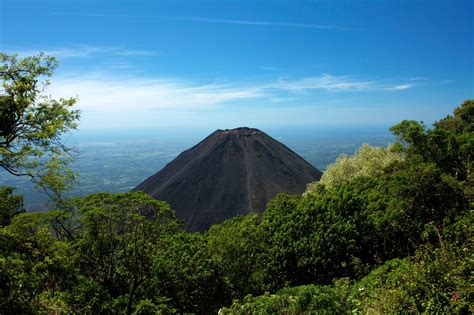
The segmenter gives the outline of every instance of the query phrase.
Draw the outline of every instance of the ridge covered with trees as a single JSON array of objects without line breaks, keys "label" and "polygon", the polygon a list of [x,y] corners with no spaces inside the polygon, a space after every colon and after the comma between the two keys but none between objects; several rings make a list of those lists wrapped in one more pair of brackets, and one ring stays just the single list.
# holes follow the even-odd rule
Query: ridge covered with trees
[{"label": "ridge covered with trees", "polygon": [[[0,188],[0,314],[54,314],[71,313],[102,314],[211,313],[230,314],[326,312],[333,313],[468,313],[474,306],[472,243],[474,124],[474,100],[467,100],[454,110],[454,114],[438,121],[431,129],[416,121],[403,121],[390,129],[398,140],[386,149],[364,146],[353,156],[343,156],[330,166],[320,182],[311,184],[301,197],[281,194],[269,202],[264,213],[239,216],[212,227],[205,233],[188,233],[167,203],[156,200],[141,192],[111,194],[99,193],[82,198],[65,199],[59,194],[54,195],[54,210],[44,213],[24,212],[22,198],[10,187]],[[58,136],[52,131],[55,125],[59,134],[72,127],[78,113],[69,111],[71,100],[56,109],[71,119],[48,127],[51,133],[39,132],[40,137]],[[1,107],[2,135],[4,141],[3,125],[18,97],[1,96],[10,105]],[[0,151],[2,162],[15,153],[13,143]],[[51,184],[62,192],[61,180],[69,177],[51,176]],[[68,174],[60,163],[53,163],[52,174]],[[25,113],[39,104],[31,99],[19,113]],[[41,57],[30,62],[41,62]]]}]

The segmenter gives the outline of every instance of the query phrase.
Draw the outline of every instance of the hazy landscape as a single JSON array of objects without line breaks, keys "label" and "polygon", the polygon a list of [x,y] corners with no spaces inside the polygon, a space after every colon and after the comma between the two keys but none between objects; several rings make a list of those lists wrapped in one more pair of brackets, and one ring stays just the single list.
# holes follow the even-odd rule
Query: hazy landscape
[{"label": "hazy landscape", "polygon": [[[178,136],[173,136],[174,132],[164,132],[160,130],[146,132],[137,132],[131,135],[123,134],[116,132],[85,132],[68,136],[68,142],[76,148],[75,160],[71,167],[79,173],[78,184],[69,194],[83,196],[98,192],[122,192],[129,191],[144,180],[155,173],[176,157],[180,153],[201,141],[207,134],[207,130],[199,130],[195,132],[184,132]],[[385,146],[393,141],[393,136],[388,131],[388,127],[347,129],[342,127],[332,131],[316,130],[306,131],[299,129],[271,130],[267,132],[275,138],[286,145],[318,169],[325,170],[328,165],[334,162],[340,154],[353,154],[362,144],[366,143],[376,146]],[[31,182],[30,178],[11,176],[3,170],[0,179],[0,186],[14,186],[25,198],[25,205],[30,209],[38,212],[38,207],[43,210],[43,205],[47,200],[47,196]]]}]

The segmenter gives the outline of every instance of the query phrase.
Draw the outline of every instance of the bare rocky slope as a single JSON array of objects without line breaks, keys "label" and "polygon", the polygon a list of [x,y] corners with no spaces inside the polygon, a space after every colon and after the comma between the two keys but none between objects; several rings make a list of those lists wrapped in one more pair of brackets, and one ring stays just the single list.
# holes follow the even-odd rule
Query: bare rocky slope
[{"label": "bare rocky slope", "polygon": [[191,231],[204,231],[212,225],[241,214],[247,214],[253,211],[263,211],[268,201],[279,193],[301,194],[308,183],[320,179],[322,173],[284,145],[258,129],[244,127],[230,130],[217,130],[195,146],[183,152],[160,171],[143,182],[133,190],[144,191],[156,199],[167,201],[176,212],[178,218],[184,220],[186,228]]}]

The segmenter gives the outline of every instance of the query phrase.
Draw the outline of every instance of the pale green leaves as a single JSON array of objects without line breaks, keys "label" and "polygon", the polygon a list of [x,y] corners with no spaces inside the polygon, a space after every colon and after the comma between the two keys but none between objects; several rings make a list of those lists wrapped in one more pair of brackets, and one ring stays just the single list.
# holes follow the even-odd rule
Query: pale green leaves
[{"label": "pale green leaves", "polygon": [[403,162],[404,158],[403,154],[399,153],[392,145],[386,148],[380,147],[373,147],[367,144],[363,144],[353,156],[346,155],[344,154],[338,157],[336,161],[327,168],[319,182],[309,184],[306,193],[317,191],[317,185],[323,185],[328,188],[335,186],[343,182],[359,176],[364,176],[375,177],[381,175],[397,163]]},{"label": "pale green leaves", "polygon": [[71,159],[71,149],[62,142],[61,136],[77,127],[77,122],[80,117],[79,111],[72,109],[78,98],[61,98],[57,100],[43,94],[57,65],[56,59],[41,53],[36,56],[20,58],[16,55],[8,55],[0,52],[0,78],[1,82],[0,99],[0,166],[10,173],[17,176],[30,176],[35,183],[46,191],[50,196],[54,196],[53,200],[56,206],[60,197],[64,191],[69,189],[74,181],[75,175],[68,167],[68,163]]}]

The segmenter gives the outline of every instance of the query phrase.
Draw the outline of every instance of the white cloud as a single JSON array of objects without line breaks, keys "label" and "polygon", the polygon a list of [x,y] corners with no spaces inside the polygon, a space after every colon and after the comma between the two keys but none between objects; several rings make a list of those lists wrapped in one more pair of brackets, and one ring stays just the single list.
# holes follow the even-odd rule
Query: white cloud
[{"label": "white cloud", "polygon": [[138,112],[162,110],[182,110],[210,108],[214,106],[237,101],[261,99],[265,102],[277,103],[298,101],[301,93],[319,90],[323,92],[339,93],[357,91],[394,91],[405,90],[414,86],[410,84],[397,84],[387,85],[378,81],[358,80],[350,76],[337,76],[326,74],[294,80],[287,80],[281,79],[274,81],[250,84],[246,83],[222,84],[217,83],[209,84],[200,84],[173,78],[160,78],[132,77],[101,74],[55,77],[48,91],[53,97],[69,97],[77,95],[80,99],[78,106],[82,110],[90,112],[116,112],[123,113],[133,111]]},{"label": "white cloud", "polygon": [[391,86],[393,87],[388,87],[387,90],[396,91],[404,90],[412,88],[415,85],[411,84],[398,84],[400,85]]},{"label": "white cloud", "polygon": [[324,90],[328,92],[339,92],[362,91],[397,91],[409,89],[415,87],[415,84],[399,84],[387,83],[383,81],[373,80],[364,80],[358,79],[353,76],[336,76],[328,74],[324,74],[319,76],[308,77],[292,81],[281,79],[276,83],[269,85],[268,88],[272,88],[298,92],[298,91],[317,90]]},{"label": "white cloud", "polygon": [[244,88],[233,87],[222,85],[195,85],[174,79],[164,79],[117,77],[105,77],[101,75],[88,76],[71,78],[58,78],[53,80],[47,92],[54,97],[69,97],[77,95],[80,100],[78,107],[85,111],[122,112],[133,111],[148,111],[164,109],[178,109],[201,108],[233,101],[262,97],[263,91],[253,87]]},{"label": "white cloud", "polygon": [[320,76],[309,77],[294,81],[286,81],[281,79],[276,83],[268,87],[270,87],[292,91],[317,89],[331,92],[346,91],[352,91],[371,90],[377,88],[377,82],[375,81],[357,80],[349,76],[335,76],[327,74],[324,74]]}]

